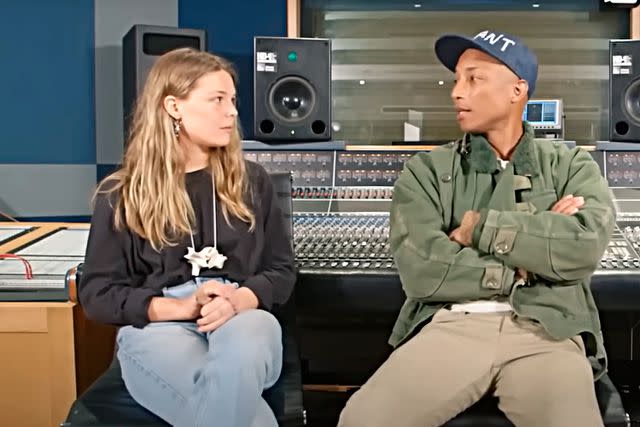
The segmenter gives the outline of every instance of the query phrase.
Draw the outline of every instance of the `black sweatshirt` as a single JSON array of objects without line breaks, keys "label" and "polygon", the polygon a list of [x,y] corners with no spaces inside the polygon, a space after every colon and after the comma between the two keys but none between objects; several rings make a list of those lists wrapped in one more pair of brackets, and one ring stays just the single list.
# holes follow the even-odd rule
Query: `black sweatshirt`
[{"label": "black sweatshirt", "polygon": [[[176,246],[166,247],[159,252],[154,250],[150,243],[128,229],[116,231],[114,225],[113,197],[102,194],[97,197],[92,220],[81,281],[78,292],[80,302],[89,318],[103,323],[141,327],[149,323],[147,310],[152,297],[162,295],[162,287],[184,283],[191,279],[191,265],[184,257],[191,242],[188,235]],[[227,257],[222,269],[200,269],[200,276],[224,276],[252,290],[259,299],[259,308],[270,310],[273,304],[285,303],[292,291],[296,277],[293,252],[286,237],[286,225],[268,174],[260,165],[247,161],[246,166],[252,195],[250,205],[256,217],[255,231],[249,232],[249,225],[230,215],[231,228],[224,218],[219,198],[216,203],[218,251]],[[205,169],[186,174],[186,187],[197,218],[194,233],[195,248],[198,252],[205,246],[213,246],[213,208],[211,175]]]}]

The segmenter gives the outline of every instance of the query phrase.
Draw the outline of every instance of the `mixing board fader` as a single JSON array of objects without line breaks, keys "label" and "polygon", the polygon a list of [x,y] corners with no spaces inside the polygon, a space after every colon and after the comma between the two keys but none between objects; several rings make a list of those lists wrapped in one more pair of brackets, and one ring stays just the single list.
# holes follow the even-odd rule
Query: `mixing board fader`
[{"label": "mixing board fader", "polygon": [[595,274],[622,274],[640,270],[640,258],[638,254],[640,253],[640,218],[634,214],[620,214],[617,219],[617,226],[601,260],[599,268]]},{"label": "mixing board fader", "polygon": [[295,236],[294,241],[297,265],[300,272],[304,274],[395,274],[396,272],[389,246],[389,214],[365,213],[296,213],[294,217],[294,224]]},{"label": "mixing board fader", "polygon": [[[342,275],[347,274],[380,274],[384,275],[397,274],[389,243],[389,215],[384,213],[294,213],[294,239],[297,267],[302,274]],[[620,219],[614,233],[595,273],[597,275],[613,275],[640,272],[640,217],[637,222],[627,217]]]}]

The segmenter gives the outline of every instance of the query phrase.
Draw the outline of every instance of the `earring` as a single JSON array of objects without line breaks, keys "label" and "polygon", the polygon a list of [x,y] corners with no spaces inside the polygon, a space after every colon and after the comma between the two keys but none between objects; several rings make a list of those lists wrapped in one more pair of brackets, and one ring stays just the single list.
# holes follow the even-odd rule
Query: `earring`
[{"label": "earring", "polygon": [[181,119],[180,119],[175,120],[174,118],[173,123],[173,128],[175,136],[178,137],[180,133],[181,129],[181,125],[182,123]]}]

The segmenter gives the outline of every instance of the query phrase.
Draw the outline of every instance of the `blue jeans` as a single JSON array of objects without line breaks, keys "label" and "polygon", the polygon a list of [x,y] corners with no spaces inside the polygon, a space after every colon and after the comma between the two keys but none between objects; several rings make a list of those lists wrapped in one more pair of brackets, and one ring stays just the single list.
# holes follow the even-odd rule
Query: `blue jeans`
[{"label": "blue jeans", "polygon": [[129,392],[137,402],[172,425],[183,427],[277,427],[275,416],[261,395],[264,390],[272,386],[279,377],[282,366],[282,346],[280,325],[273,315],[265,311],[253,309],[241,312],[214,331],[206,334],[198,332],[195,322],[154,322],[141,329],[130,326],[122,327],[117,335],[118,351],[117,356],[121,364],[123,380]]}]

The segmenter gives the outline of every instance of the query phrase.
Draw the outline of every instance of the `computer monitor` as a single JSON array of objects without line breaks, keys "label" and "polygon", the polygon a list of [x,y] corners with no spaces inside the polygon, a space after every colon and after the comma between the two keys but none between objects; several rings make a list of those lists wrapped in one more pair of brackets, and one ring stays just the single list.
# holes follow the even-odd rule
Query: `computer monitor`
[{"label": "computer monitor", "polygon": [[548,100],[529,100],[523,113],[523,120],[526,120],[534,129],[553,130],[561,130],[563,125],[562,121],[563,117],[562,100],[558,99],[552,99]]}]

